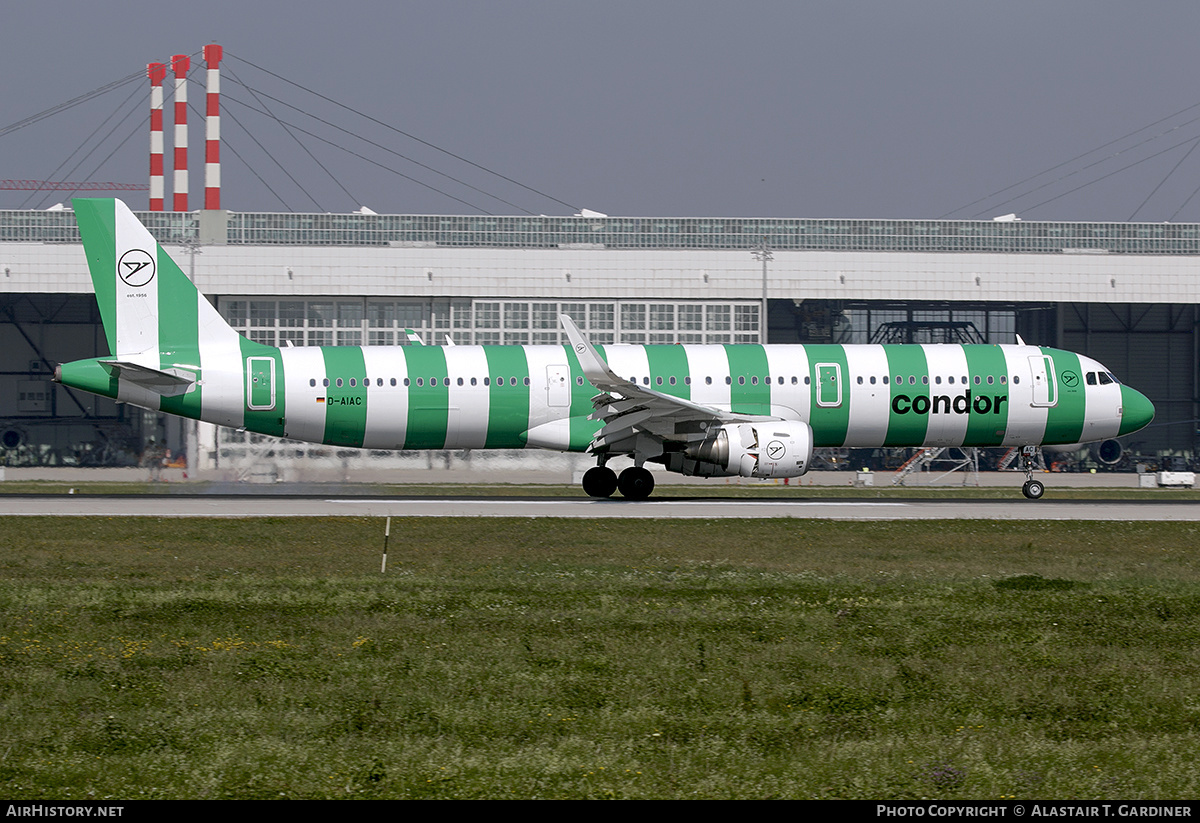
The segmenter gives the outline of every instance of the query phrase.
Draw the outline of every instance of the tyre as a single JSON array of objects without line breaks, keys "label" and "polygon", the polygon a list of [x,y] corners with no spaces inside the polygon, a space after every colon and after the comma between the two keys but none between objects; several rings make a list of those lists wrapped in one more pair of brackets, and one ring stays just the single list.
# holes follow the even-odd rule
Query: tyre
[{"label": "tyre", "polygon": [[620,474],[617,486],[623,496],[628,499],[643,499],[649,496],[654,487],[654,478],[649,470],[639,467],[631,467],[626,469]]},{"label": "tyre", "polygon": [[582,481],[583,490],[591,497],[600,498],[608,498],[616,491],[618,483],[617,475],[611,469],[601,466],[596,466],[585,472]]}]

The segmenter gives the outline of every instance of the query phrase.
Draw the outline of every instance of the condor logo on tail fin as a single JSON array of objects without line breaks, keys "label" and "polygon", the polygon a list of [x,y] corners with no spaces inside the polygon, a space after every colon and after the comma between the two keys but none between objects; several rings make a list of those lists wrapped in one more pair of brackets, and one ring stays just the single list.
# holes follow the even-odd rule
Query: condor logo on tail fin
[{"label": "condor logo on tail fin", "polygon": [[198,349],[203,341],[232,345],[237,336],[125,204],[121,200],[80,198],[73,201],[110,351],[117,359],[132,361],[151,368],[159,368],[158,352]]}]

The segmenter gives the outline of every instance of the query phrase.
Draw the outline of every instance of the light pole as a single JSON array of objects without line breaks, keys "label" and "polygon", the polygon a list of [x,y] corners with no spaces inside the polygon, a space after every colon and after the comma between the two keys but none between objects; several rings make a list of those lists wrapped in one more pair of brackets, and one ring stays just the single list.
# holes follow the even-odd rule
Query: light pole
[{"label": "light pole", "polygon": [[752,250],[752,255],[762,263],[762,284],[761,305],[759,322],[760,332],[760,342],[764,344],[768,342],[767,337],[768,289],[768,263],[774,257],[764,234],[759,245]]}]

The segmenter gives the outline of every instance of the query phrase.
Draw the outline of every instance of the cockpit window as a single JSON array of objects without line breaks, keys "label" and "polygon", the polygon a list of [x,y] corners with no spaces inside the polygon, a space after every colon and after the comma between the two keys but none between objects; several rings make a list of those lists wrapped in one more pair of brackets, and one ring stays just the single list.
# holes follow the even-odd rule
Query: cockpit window
[{"label": "cockpit window", "polygon": [[1103,372],[1099,372],[1098,375],[1100,385],[1107,385],[1111,384],[1115,382],[1110,374]]}]

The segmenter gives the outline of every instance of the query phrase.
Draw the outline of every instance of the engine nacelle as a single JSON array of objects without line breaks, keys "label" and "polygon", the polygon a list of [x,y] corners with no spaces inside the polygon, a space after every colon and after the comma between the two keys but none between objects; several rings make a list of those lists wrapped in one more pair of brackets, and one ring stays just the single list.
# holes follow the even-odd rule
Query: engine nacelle
[{"label": "engine nacelle", "polygon": [[797,477],[806,473],[811,462],[813,450],[813,435],[811,427],[802,421],[764,421],[723,426],[710,433],[709,438],[685,450],[685,456],[698,463],[693,474],[714,476],[725,475],[759,478],[784,478]]},{"label": "engine nacelle", "polygon": [[1120,442],[1114,439],[1103,440],[1089,444],[1081,443],[1045,446],[1042,450],[1057,453],[1063,453],[1073,455],[1076,459],[1083,460],[1089,455],[1100,464],[1111,466],[1119,464],[1124,456],[1124,448]]},{"label": "engine nacelle", "polygon": [[1119,464],[1124,455],[1124,449],[1121,443],[1113,439],[1109,439],[1092,445],[1091,449],[1093,457],[1102,464],[1111,466]]}]

